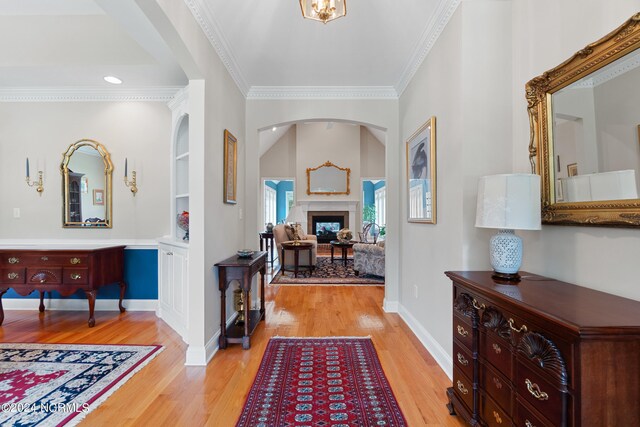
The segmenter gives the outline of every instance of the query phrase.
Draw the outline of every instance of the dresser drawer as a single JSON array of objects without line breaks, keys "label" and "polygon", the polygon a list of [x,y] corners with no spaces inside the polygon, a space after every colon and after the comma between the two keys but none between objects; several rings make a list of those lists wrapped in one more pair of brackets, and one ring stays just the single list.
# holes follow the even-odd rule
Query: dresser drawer
[{"label": "dresser drawer", "polygon": [[543,414],[555,425],[561,425],[563,402],[563,393],[554,386],[542,375],[519,361],[516,366],[515,388],[519,396],[531,405],[531,407]]},{"label": "dresser drawer", "polygon": [[491,333],[482,333],[480,339],[480,353],[485,358],[497,369],[503,374],[510,377],[512,373],[512,354],[509,342]]},{"label": "dresser drawer", "polygon": [[63,268],[63,284],[87,284],[89,275],[87,268]]},{"label": "dresser drawer", "polygon": [[554,425],[543,419],[545,418],[534,414],[534,411],[528,408],[526,404],[522,402],[517,402],[516,417],[516,426],[521,427],[554,427]]},{"label": "dresser drawer", "polygon": [[473,359],[468,351],[464,347],[460,345],[454,340],[453,345],[454,362],[454,366],[458,368],[469,378],[473,378],[474,363]]},{"label": "dresser drawer", "polygon": [[473,405],[474,399],[474,390],[472,381],[465,376],[458,368],[454,366],[453,375],[453,387],[454,391],[458,398],[464,402],[469,412],[472,412],[474,407]]},{"label": "dresser drawer", "polygon": [[486,395],[482,396],[481,410],[482,418],[485,422],[488,427],[495,427],[514,426],[508,413],[507,413],[489,397]]},{"label": "dresser drawer", "polygon": [[62,268],[27,268],[26,279],[26,283],[35,284],[33,283],[48,284],[58,284],[62,283]]},{"label": "dresser drawer", "polygon": [[10,267],[8,268],[4,268],[0,269],[0,283],[11,284],[20,284],[25,283],[25,279],[26,277],[24,268],[14,267]]},{"label": "dresser drawer", "polygon": [[0,266],[21,266],[25,267],[34,266],[87,266],[89,257],[84,253],[73,254],[75,253],[66,254],[46,253],[40,254],[35,253],[23,254],[19,254],[3,253],[0,257]]},{"label": "dresser drawer", "polygon": [[460,341],[469,351],[473,351],[473,330],[471,324],[462,318],[454,314],[453,319],[453,333],[454,337]]},{"label": "dresser drawer", "polygon": [[512,413],[512,407],[511,403],[512,395],[511,383],[503,376],[486,364],[482,369],[480,381],[482,385],[482,389],[489,395],[508,413]]}]

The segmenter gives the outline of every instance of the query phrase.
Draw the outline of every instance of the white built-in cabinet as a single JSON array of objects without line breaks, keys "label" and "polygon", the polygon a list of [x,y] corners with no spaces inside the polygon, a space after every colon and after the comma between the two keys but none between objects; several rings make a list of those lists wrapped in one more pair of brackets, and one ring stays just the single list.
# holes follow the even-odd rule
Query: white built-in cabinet
[{"label": "white built-in cabinet", "polygon": [[172,150],[170,155],[171,193],[171,205],[169,214],[170,228],[170,235],[158,239],[158,263],[159,297],[157,315],[185,339],[188,329],[188,301],[187,297],[189,280],[188,266],[189,260],[189,241],[184,239],[186,233],[177,226],[177,216],[184,211],[189,211],[189,126],[188,103],[188,87],[179,92],[169,104],[172,111]]}]

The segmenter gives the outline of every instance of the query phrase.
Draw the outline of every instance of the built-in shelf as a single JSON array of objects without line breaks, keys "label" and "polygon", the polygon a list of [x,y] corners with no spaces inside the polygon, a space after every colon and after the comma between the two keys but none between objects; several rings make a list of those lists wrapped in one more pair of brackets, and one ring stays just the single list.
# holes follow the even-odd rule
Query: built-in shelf
[{"label": "built-in shelf", "polygon": [[187,152],[176,156],[176,160],[188,159],[189,156],[189,152]]}]

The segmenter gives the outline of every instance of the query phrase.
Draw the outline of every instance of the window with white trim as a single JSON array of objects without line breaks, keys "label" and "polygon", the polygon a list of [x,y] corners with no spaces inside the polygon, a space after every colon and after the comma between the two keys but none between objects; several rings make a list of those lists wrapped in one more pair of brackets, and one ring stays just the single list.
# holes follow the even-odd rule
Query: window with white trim
[{"label": "window with white trim", "polygon": [[284,218],[288,217],[290,209],[292,208],[294,203],[293,196],[293,191],[286,191],[285,194],[286,203],[285,208],[285,213]]},{"label": "window with white trim", "polygon": [[276,191],[272,188],[265,185],[264,190],[264,221],[265,225],[269,223],[276,224],[276,209],[277,211],[276,202]]},{"label": "window with white trim", "polygon": [[375,223],[383,227],[386,223],[386,211],[385,207],[386,203],[386,187],[383,187],[375,190]]}]

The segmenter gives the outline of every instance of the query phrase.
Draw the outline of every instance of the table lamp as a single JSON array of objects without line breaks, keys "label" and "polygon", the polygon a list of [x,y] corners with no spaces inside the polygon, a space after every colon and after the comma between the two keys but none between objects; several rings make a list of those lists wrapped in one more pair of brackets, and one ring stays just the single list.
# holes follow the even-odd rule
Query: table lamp
[{"label": "table lamp", "polygon": [[[303,210],[301,206],[296,205],[291,208],[285,220],[288,223],[296,225],[299,224],[301,225],[305,220],[305,216]],[[294,244],[299,244],[299,238],[298,233],[294,233],[297,238],[294,238]]]},{"label": "table lamp", "polygon": [[521,280],[518,272],[522,262],[522,239],[514,234],[514,230],[541,230],[540,176],[533,174],[502,174],[481,177],[479,181],[476,218],[476,227],[499,229],[498,233],[490,239],[490,260],[494,273],[492,277],[499,280],[516,281]]}]

